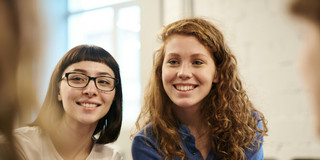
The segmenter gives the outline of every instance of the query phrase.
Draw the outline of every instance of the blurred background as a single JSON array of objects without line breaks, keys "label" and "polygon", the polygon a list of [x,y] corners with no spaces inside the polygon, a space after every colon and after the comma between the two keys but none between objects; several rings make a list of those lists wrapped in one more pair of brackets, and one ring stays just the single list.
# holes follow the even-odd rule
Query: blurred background
[{"label": "blurred background", "polygon": [[[238,59],[241,76],[250,98],[258,109],[262,111],[268,121],[269,136],[265,137],[264,151],[266,159],[282,160],[303,159],[320,159],[320,141],[316,136],[312,114],[306,93],[303,89],[299,73],[300,44],[303,37],[300,36],[300,27],[290,16],[287,9],[289,0],[145,0],[40,0],[40,6],[43,32],[45,30],[46,38],[41,47],[45,48],[41,57],[41,68],[37,69],[38,100],[40,105],[44,99],[48,86],[51,74],[57,62],[68,50],[79,44],[92,44],[101,46],[112,54],[119,63],[121,72],[124,98],[123,125],[119,139],[112,146],[122,153],[124,159],[131,159],[130,149],[131,145],[130,135],[134,127],[134,123],[139,113],[144,90],[152,64],[152,53],[160,46],[157,37],[163,26],[179,19],[193,16],[205,18],[215,24],[224,34],[228,44]],[[18,123],[22,125],[32,122],[37,114],[36,110],[28,116]]]}]

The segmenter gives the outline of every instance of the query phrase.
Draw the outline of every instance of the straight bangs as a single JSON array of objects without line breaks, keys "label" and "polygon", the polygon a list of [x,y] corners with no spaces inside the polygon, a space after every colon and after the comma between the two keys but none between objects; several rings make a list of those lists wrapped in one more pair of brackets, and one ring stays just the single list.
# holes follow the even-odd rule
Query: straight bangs
[{"label": "straight bangs", "polygon": [[[60,71],[62,72],[69,66],[74,63],[80,62],[83,61],[91,61],[96,62],[103,63],[109,66],[114,72],[115,67],[118,67],[118,65],[115,60],[111,55],[111,54],[101,48],[93,46],[85,45],[80,45],[70,50],[69,52],[61,63],[61,67]],[[60,75],[62,74],[61,72]]]}]

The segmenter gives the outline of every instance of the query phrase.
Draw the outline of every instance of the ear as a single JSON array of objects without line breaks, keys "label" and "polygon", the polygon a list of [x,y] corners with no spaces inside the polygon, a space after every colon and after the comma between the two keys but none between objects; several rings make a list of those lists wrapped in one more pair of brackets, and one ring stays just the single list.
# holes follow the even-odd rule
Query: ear
[{"label": "ear", "polygon": [[218,83],[219,81],[217,70],[214,75],[213,82],[214,83]]},{"label": "ear", "polygon": [[61,94],[60,96],[60,91],[59,91],[57,96],[59,97],[57,97],[59,101],[62,101]]}]

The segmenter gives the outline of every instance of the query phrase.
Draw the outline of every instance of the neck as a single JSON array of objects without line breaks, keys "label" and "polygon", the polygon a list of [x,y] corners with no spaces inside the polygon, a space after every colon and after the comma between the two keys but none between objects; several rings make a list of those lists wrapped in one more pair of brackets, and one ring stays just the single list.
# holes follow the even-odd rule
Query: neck
[{"label": "neck", "polygon": [[[57,151],[63,159],[85,159],[90,153],[93,146],[93,143],[92,136],[95,129],[96,125],[87,125],[76,123],[72,123],[72,121],[68,121],[66,118],[62,118],[61,122],[50,132],[50,137]],[[82,157],[84,158],[79,158]]]},{"label": "neck", "polygon": [[184,108],[180,107],[176,107],[175,106],[174,111],[180,122],[189,128],[190,132],[190,134],[194,136],[196,145],[196,148],[200,151],[202,156],[206,159],[206,158],[212,147],[211,144],[211,138],[209,133],[210,133],[208,124],[206,122],[201,114],[199,108],[201,107]]},{"label": "neck", "polygon": [[207,125],[203,119],[203,116],[202,118],[199,108],[201,107],[192,107],[186,108],[175,106],[174,109],[175,114],[181,123],[189,128],[192,135],[193,135],[196,137],[202,135],[205,129],[206,131],[207,127]]}]

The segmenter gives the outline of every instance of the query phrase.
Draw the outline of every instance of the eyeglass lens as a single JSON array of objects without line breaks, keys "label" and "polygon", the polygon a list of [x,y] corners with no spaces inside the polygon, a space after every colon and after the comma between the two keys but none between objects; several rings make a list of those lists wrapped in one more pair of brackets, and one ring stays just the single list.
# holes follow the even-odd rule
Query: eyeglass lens
[{"label": "eyeglass lens", "polygon": [[[81,88],[86,87],[89,82],[89,76],[83,74],[75,73],[70,73],[67,78],[68,82],[68,84],[72,87]],[[95,77],[95,84],[97,88],[101,90],[110,91],[114,89],[115,83],[114,79],[113,78],[101,76],[102,77]]]}]

